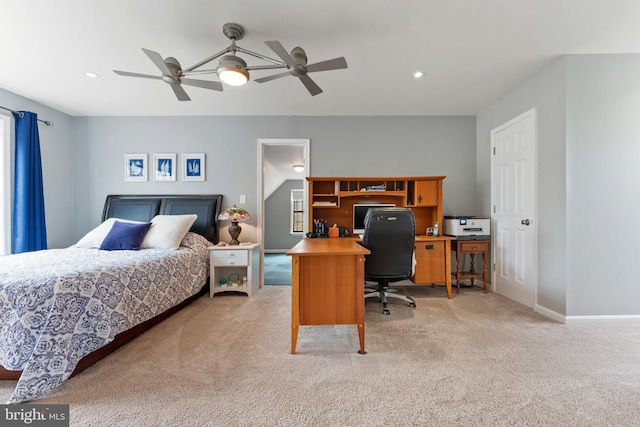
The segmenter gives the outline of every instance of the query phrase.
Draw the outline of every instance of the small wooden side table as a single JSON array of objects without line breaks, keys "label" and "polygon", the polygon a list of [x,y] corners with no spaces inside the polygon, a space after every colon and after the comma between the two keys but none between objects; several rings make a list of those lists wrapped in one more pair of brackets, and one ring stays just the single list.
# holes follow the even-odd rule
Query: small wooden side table
[{"label": "small wooden side table", "polygon": [[[451,243],[451,250],[456,252],[456,271],[451,274],[456,278],[456,293],[459,293],[460,287],[460,280],[468,278],[471,280],[471,285],[473,288],[475,279],[483,279],[483,292],[487,294],[487,262],[489,254],[489,240],[453,240]],[[461,265],[461,260],[465,254],[470,254],[471,262],[469,271],[460,271]],[[483,264],[481,273],[475,271],[475,254],[482,254],[482,262]]]}]

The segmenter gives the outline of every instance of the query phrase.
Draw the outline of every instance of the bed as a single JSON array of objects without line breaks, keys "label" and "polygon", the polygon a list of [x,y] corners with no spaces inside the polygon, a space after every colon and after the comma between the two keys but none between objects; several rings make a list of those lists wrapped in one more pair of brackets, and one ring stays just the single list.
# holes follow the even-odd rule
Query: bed
[{"label": "bed", "polygon": [[[105,202],[101,224],[69,248],[48,250],[0,257],[0,379],[19,380],[8,403],[26,402],[45,396],[72,375],[77,374],[207,292],[209,272],[209,256],[207,247],[219,241],[219,217],[223,195],[108,195]],[[134,244],[130,242],[131,229],[136,233]],[[99,249],[134,249],[140,250],[103,250]],[[110,247],[115,239],[117,247]]]}]

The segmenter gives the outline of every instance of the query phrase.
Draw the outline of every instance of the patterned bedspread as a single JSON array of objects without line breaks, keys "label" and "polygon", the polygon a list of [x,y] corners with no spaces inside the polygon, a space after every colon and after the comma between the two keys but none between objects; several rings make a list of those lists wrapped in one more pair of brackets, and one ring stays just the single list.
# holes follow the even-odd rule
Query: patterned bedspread
[{"label": "patterned bedspread", "polygon": [[70,376],[81,358],[112,341],[114,336],[163,312],[195,294],[204,286],[209,273],[209,242],[201,236],[189,232],[179,250],[149,249],[137,251],[106,251],[73,247],[26,253],[0,257],[0,364],[9,370],[23,370],[9,403],[18,403],[41,397],[57,387]]}]

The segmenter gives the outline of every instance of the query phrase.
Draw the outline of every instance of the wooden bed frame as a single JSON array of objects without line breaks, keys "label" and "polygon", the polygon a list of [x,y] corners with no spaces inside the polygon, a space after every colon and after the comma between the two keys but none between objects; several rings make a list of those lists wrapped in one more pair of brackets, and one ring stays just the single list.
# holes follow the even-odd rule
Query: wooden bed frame
[{"label": "wooden bed frame", "polygon": [[[194,213],[198,216],[190,231],[203,235],[208,240],[215,244],[219,242],[219,224],[218,217],[221,211],[222,195],[108,195],[104,205],[102,221],[113,217],[141,221],[149,221],[158,214],[169,215],[189,214]],[[191,303],[208,292],[209,284],[208,279],[202,289],[196,294],[181,303],[158,315],[138,325],[115,336],[113,341],[89,354],[80,360],[71,376],[76,375],[118,349]],[[12,371],[0,366],[0,380],[19,380],[22,371]]]}]

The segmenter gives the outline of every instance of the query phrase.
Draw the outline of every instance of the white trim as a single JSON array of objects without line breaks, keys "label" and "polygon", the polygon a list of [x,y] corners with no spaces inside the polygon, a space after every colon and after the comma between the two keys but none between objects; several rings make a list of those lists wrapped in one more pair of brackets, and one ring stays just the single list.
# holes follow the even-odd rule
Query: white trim
[{"label": "white trim", "polygon": [[547,308],[536,304],[534,307],[534,311],[542,315],[560,323],[566,323],[566,317],[563,315]]},{"label": "white trim", "polygon": [[6,115],[0,114],[0,163],[4,172],[0,178],[0,255],[11,254],[11,172],[11,117]]},{"label": "white trim", "polygon": [[593,325],[596,324],[629,324],[640,325],[640,315],[597,315],[593,316],[566,316],[566,324],[570,325],[589,324]]},{"label": "white trim", "polygon": [[614,324],[625,324],[640,325],[640,315],[596,315],[574,316],[566,316],[542,306],[536,305],[534,311],[550,319],[566,325],[590,325],[605,324],[609,325]]}]

